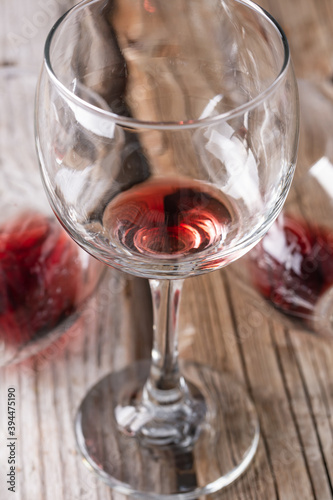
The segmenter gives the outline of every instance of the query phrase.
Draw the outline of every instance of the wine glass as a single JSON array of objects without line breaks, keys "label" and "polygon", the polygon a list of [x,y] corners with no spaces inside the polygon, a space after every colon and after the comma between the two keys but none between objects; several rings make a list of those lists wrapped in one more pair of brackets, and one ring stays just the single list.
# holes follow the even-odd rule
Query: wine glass
[{"label": "wine glass", "polygon": [[44,64],[37,93],[36,105],[37,143],[43,180],[51,204],[60,221],[80,246],[105,264],[150,280],[154,317],[154,337],[151,361],[137,362],[119,372],[110,374],[91,389],[80,406],[75,425],[78,445],[86,463],[110,486],[121,492],[143,498],[193,498],[219,490],[232,482],[248,467],[258,446],[259,424],[255,409],[243,388],[227,375],[197,363],[179,363],[177,343],[177,316],[183,279],[219,269],[243,255],[261,239],[281,210],[293,176],[298,138],[298,110],[297,89],[285,36],[271,16],[250,1],[120,0],[116,3],[84,0],[57,22],[46,41]]},{"label": "wine glass", "polygon": [[35,146],[33,121],[34,111],[34,97],[37,80],[37,76],[34,72],[15,66],[0,67],[0,160],[1,164],[0,185],[0,367],[19,362],[46,349],[36,360],[35,365],[40,367],[43,361],[50,357],[49,346],[73,325],[80,315],[87,307],[87,302],[95,290],[104,272],[104,267],[76,245],[60,225],[52,213],[41,183]]},{"label": "wine glass", "polygon": [[261,301],[263,313],[275,317],[289,327],[329,339],[333,339],[333,247],[332,224],[333,193],[330,181],[332,177],[333,143],[331,132],[333,124],[333,88],[331,82],[318,80],[299,80],[298,84],[301,116],[299,150],[295,177],[282,212],[259,244],[242,260],[233,273],[257,302],[259,292],[265,301]]}]

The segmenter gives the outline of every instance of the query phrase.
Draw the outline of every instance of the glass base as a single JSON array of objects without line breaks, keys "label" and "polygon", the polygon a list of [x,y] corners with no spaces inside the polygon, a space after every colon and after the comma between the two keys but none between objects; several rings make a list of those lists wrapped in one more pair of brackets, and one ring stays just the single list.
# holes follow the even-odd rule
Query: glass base
[{"label": "glass base", "polygon": [[118,425],[119,411],[123,419],[128,411],[128,419],[132,421],[131,413],[135,412],[135,403],[149,374],[150,361],[140,361],[119,372],[109,374],[93,387],[82,402],[77,415],[75,427],[78,446],[86,464],[93,470],[112,488],[121,493],[144,499],[191,499],[220,490],[230,484],[246,470],[256,451],[259,440],[259,424],[255,408],[241,386],[234,382],[229,375],[215,371],[206,366],[186,362],[181,365],[181,371],[190,389],[194,405],[205,410],[200,416],[198,427],[195,432],[190,424],[190,439],[171,444],[160,443],[145,439],[145,433],[140,431],[129,433]]}]

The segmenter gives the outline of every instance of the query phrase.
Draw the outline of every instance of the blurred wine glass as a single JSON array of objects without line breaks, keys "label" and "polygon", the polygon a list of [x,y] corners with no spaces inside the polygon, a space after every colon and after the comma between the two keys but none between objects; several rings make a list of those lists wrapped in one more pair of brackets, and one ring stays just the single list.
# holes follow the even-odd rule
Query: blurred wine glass
[{"label": "blurred wine glass", "polygon": [[331,83],[322,81],[299,80],[298,85],[299,89],[301,114],[300,135],[300,144],[295,178],[283,211],[259,245],[251,251],[236,271],[247,277],[247,283],[264,297],[279,313],[279,318],[307,331],[333,338],[333,146],[332,130],[333,124],[333,88]]},{"label": "blurred wine glass", "polygon": [[68,329],[77,319],[101,278],[103,267],[74,244],[51,212],[40,178],[34,138],[34,98],[37,76],[25,70],[12,67],[0,68],[0,160],[1,164],[0,203],[0,366],[20,361],[44,348]]}]

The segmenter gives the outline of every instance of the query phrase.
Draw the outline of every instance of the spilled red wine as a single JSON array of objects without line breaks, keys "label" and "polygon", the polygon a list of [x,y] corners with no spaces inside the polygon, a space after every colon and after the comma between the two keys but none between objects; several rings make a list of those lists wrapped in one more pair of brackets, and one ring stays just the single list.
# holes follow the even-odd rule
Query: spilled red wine
[{"label": "spilled red wine", "polygon": [[306,320],[311,319],[315,306],[320,298],[333,284],[333,234],[326,230],[305,223],[289,215],[284,215],[275,222],[262,241],[250,254],[252,275],[255,285],[265,297],[271,301],[274,306],[289,315]]},{"label": "spilled red wine", "polygon": [[149,180],[126,191],[117,196],[107,207],[104,213],[103,224],[108,230],[113,241],[118,242],[132,253],[138,253],[155,258],[161,257],[165,258],[169,257],[176,258],[205,251],[223,242],[232,220],[231,210],[227,205],[220,192],[207,184],[173,177],[167,178],[163,177]]},{"label": "spilled red wine", "polygon": [[55,327],[75,310],[81,268],[77,246],[54,219],[46,217],[38,213],[33,212],[22,214],[8,221],[0,227],[0,340],[5,342],[9,345],[23,344],[28,341],[47,332]]}]

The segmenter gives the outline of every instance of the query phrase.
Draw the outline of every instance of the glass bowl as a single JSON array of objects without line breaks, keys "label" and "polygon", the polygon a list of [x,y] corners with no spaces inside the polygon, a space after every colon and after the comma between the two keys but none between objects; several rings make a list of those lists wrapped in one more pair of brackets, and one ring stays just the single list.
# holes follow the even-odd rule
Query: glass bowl
[{"label": "glass bowl", "polygon": [[81,249],[70,239],[52,213],[45,195],[40,177],[34,139],[34,97],[37,78],[35,74],[13,67],[0,68],[0,161],[1,165],[0,200],[0,366],[20,361],[44,348],[64,332],[76,321],[100,280],[105,268]]}]

